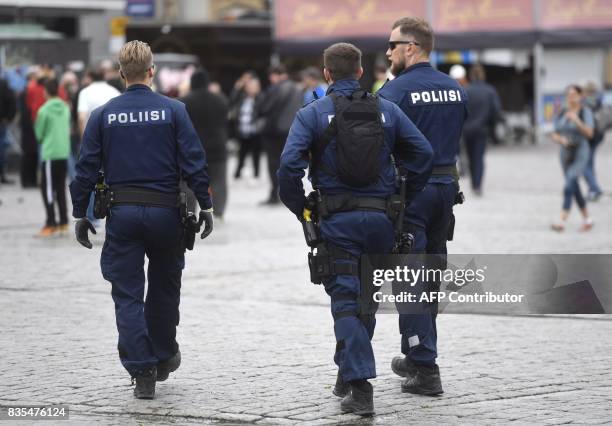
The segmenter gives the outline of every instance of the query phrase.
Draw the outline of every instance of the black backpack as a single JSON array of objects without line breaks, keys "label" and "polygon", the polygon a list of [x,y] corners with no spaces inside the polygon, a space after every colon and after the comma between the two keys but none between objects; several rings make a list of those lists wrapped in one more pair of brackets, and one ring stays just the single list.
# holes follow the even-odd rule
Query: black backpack
[{"label": "black backpack", "polygon": [[[378,97],[370,94],[360,88],[347,97],[334,93],[330,94],[335,107],[335,114],[327,128],[319,140],[315,142],[311,155],[310,171],[315,188],[317,184],[315,180],[315,172],[319,167],[326,173],[337,177],[340,182],[353,187],[364,187],[376,182],[379,176],[381,167],[379,157],[384,144],[384,135]],[[321,160],[324,150],[335,137],[336,143],[336,172],[331,171]]]}]

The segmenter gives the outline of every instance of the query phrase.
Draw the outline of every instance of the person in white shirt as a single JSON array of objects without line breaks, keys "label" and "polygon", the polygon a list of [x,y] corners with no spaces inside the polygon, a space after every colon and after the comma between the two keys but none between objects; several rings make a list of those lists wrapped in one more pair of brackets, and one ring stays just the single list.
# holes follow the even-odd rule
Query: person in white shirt
[{"label": "person in white shirt", "polygon": [[104,80],[104,71],[100,68],[90,68],[87,73],[87,77],[91,80],[91,84],[81,90],[78,97],[78,104],[77,108],[79,123],[79,127],[81,135],[83,134],[87,121],[91,112],[98,107],[103,105],[113,98],[120,95],[119,91]]}]

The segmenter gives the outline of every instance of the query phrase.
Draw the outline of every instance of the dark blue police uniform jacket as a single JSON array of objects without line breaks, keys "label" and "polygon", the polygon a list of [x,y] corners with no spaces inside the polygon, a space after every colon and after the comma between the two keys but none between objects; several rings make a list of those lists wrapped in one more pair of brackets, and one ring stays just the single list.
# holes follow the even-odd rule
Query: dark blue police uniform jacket
[{"label": "dark blue police uniform jacket", "polygon": [[[379,90],[378,94],[398,105],[414,123],[430,142],[434,152],[434,171],[425,189],[416,195],[407,208],[405,219],[409,229],[415,235],[414,251],[441,254],[447,254],[446,244],[449,228],[454,220],[452,209],[458,188],[451,174],[440,175],[436,173],[436,167],[455,166],[463,124],[466,118],[467,95],[461,86],[449,76],[434,69],[426,62],[412,65],[399,74],[394,80],[389,81]],[[402,335],[402,350],[415,364],[434,365],[437,352],[436,315],[400,315],[400,331]]]},{"label": "dark blue police uniform jacket", "polygon": [[[390,158],[392,152],[401,171],[408,176],[408,190],[415,193],[422,189],[430,174],[433,154],[430,145],[421,133],[397,106],[381,98],[379,104],[384,132],[385,143],[380,156],[381,170],[378,180],[370,185],[362,188],[356,188],[345,185],[321,169],[315,170],[318,189],[325,194],[348,193],[353,195],[385,198],[395,192],[395,171]],[[282,155],[278,174],[280,199],[299,219],[302,215],[305,199],[302,180],[309,165],[308,154],[314,143],[323,134],[335,113],[332,97],[328,96],[312,102],[299,110],[292,124]],[[328,243],[349,252],[357,257],[364,253],[389,253],[393,244],[393,224],[384,212],[355,210],[333,214],[320,222],[321,237]],[[374,357],[370,342],[374,332],[375,318],[363,322],[356,316],[346,316],[336,320],[334,327],[337,343],[334,359],[339,367],[339,372],[345,381],[376,377]],[[358,310],[358,303],[343,296],[359,296],[360,284],[357,276],[340,274],[324,282],[326,292],[330,295],[332,314]],[[330,86],[327,93],[337,93],[346,97],[359,88],[359,82],[353,79],[338,80]],[[322,160],[329,170],[336,171],[335,139],[323,151]]]},{"label": "dark blue police uniform jacket", "polygon": [[[155,93],[146,85],[131,85],[125,92],[92,112],[87,124],[76,169],[76,177],[70,186],[74,217],[80,218],[85,216],[90,195],[96,183],[99,170],[103,168],[107,184],[113,189],[124,187],[136,187],[168,193],[179,193],[179,167],[188,184],[194,192],[202,209],[209,209],[212,205],[209,194],[205,152],[182,103]],[[183,232],[178,208],[170,208],[124,204],[113,206],[106,220],[106,237],[101,258],[101,265],[104,278],[111,282],[119,337],[119,354],[123,365],[133,377],[144,370],[172,357],[179,350],[175,338],[179,315],[178,311],[181,275],[184,264],[184,254],[180,244]],[[143,300],[145,279],[143,267],[145,254],[149,258],[148,275],[149,282],[146,304]]]}]

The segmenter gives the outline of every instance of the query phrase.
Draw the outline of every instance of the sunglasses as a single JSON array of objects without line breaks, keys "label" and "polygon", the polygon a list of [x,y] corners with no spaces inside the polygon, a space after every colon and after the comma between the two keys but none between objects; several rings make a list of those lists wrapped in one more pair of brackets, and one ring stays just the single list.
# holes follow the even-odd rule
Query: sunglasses
[{"label": "sunglasses", "polygon": [[389,41],[388,44],[390,50],[392,51],[400,44],[412,44],[418,46],[420,45],[420,43],[413,41]]}]

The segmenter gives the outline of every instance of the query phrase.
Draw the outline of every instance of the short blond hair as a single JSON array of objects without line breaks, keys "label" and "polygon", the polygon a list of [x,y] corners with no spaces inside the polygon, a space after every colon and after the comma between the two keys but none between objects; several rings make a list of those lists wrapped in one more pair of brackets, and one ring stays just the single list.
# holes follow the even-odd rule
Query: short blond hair
[{"label": "short blond hair", "polygon": [[153,66],[153,55],[150,47],[147,43],[137,40],[133,40],[123,45],[118,54],[118,60],[123,77],[128,81],[136,81],[144,79],[147,70]]}]

